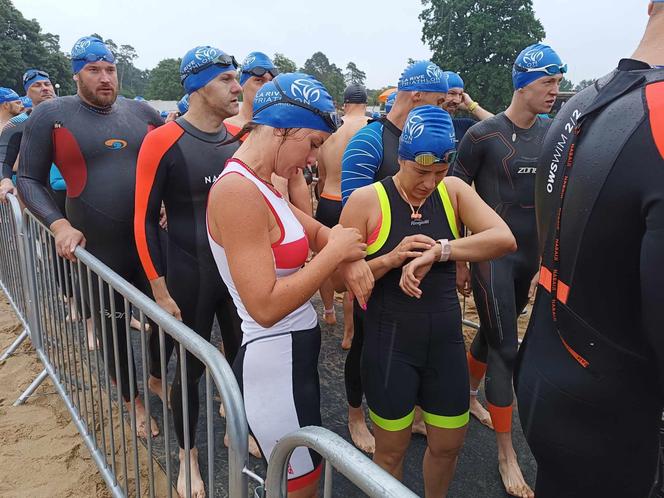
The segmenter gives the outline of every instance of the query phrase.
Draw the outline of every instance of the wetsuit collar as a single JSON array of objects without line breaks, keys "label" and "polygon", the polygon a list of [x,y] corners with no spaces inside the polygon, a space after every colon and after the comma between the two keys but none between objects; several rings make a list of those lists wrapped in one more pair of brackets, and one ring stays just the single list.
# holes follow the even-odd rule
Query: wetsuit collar
[{"label": "wetsuit collar", "polygon": [[216,144],[225,140],[228,136],[228,132],[225,126],[222,126],[220,131],[211,133],[200,130],[187,121],[185,117],[180,117],[175,122],[189,134],[202,141]]},{"label": "wetsuit collar", "polygon": [[114,104],[104,107],[100,107],[94,106],[86,102],[79,96],[76,97],[79,99],[80,105],[98,114],[102,114],[106,115],[111,113],[114,108]]},{"label": "wetsuit collar", "polygon": [[626,71],[645,70],[652,69],[652,66],[642,61],[637,60],[635,59],[625,58],[621,59],[618,65],[618,70],[622,71]]}]

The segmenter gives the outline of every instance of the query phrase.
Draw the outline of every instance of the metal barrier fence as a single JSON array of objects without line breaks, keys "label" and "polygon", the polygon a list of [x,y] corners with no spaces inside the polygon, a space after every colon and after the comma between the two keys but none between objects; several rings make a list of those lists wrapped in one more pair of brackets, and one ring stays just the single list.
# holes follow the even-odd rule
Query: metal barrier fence
[{"label": "metal barrier fence", "polygon": [[[224,407],[229,444],[228,453],[228,495],[234,498],[247,498],[249,477],[263,484],[262,479],[248,469],[248,427],[240,391],[230,367],[218,349],[161,309],[156,303],[85,250],[77,247],[75,263],[57,257],[53,234],[27,210],[21,218],[19,203],[9,195],[9,203],[0,204],[0,284],[24,326],[24,330],[12,351],[30,334],[37,355],[45,368],[14,404],[24,403],[46,378],[50,378],[63,401],[113,496],[173,496],[171,460],[173,451],[182,451],[172,436],[174,416],[166,403],[151,401],[148,392],[148,365],[157,361],[162,392],[168,392],[168,338],[174,341],[181,360],[171,374],[180,381],[182,402],[181,419],[185,456],[192,446],[188,405],[190,396],[189,387],[198,388],[198,382],[188,384],[189,365],[198,360],[202,363],[204,382],[204,442],[199,439],[197,446],[206,453],[200,458],[209,496],[215,496],[224,491],[214,487],[218,466],[215,449],[223,436],[215,432],[215,387]],[[306,428],[284,439],[280,448],[297,440],[321,453],[336,468],[372,496],[414,496],[410,491],[341,438],[321,428]],[[190,459],[185,457],[184,496],[192,495]],[[271,460],[268,472],[279,473],[285,482],[288,467],[281,464],[280,458]],[[140,437],[151,430],[152,415],[159,417],[160,435]],[[331,494],[331,470],[326,469],[326,497]],[[140,321],[139,331],[131,331],[132,312]],[[163,467],[165,476],[155,470],[155,460]],[[143,412],[148,422],[142,427]]]},{"label": "metal barrier fence", "polygon": [[376,465],[353,446],[336,434],[321,427],[304,427],[280,439],[272,453],[269,464],[266,484],[268,498],[287,498],[287,477],[288,463],[293,452],[298,447],[308,447],[318,452],[325,461],[324,498],[330,498],[332,494],[332,468],[337,469],[359,488],[370,497],[383,498],[413,498],[418,496],[381,468]]}]

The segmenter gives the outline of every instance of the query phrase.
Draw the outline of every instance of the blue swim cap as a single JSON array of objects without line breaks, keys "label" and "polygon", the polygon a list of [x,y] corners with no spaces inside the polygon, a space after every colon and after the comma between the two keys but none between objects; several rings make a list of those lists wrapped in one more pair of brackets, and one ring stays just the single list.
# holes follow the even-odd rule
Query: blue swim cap
[{"label": "blue swim cap", "polygon": [[33,104],[32,99],[26,96],[22,96],[24,97],[20,97],[21,102],[26,109],[34,107],[33,106]]},{"label": "blue swim cap", "polygon": [[559,74],[563,74],[567,72],[567,65],[563,63],[561,59],[558,55],[551,47],[541,44],[534,44],[524,49],[518,56],[513,66],[512,75],[514,89],[517,90],[526,86],[540,78]]},{"label": "blue swim cap", "polygon": [[448,90],[453,88],[457,88],[464,89],[464,81],[458,73],[451,71],[445,71],[444,74],[446,75],[448,84]]},{"label": "blue swim cap", "polygon": [[50,77],[48,73],[42,70],[33,68],[25,71],[22,77],[22,79],[24,90],[26,94],[31,85],[39,81],[50,81]]},{"label": "blue swim cap", "polygon": [[19,95],[12,89],[4,87],[0,87],[0,104],[16,101],[20,99]]},{"label": "blue swim cap", "polygon": [[135,96],[133,100],[137,101],[141,101],[146,102],[146,99],[144,97],[140,96]]},{"label": "blue swim cap", "polygon": [[437,65],[430,61],[417,61],[407,67],[401,75],[398,84],[398,91],[409,91],[432,92],[447,93],[448,89],[447,81],[442,70]]},{"label": "blue swim cap", "polygon": [[177,107],[179,112],[182,114],[186,113],[189,109],[189,96],[190,95],[186,94],[177,102]]},{"label": "blue swim cap", "polygon": [[337,128],[337,120],[333,100],[326,88],[312,76],[301,73],[285,73],[279,75],[273,80],[267,83],[257,92],[253,105],[253,122],[277,128],[306,128],[333,133]]},{"label": "blue swim cap", "polygon": [[101,39],[94,37],[87,36],[79,39],[74,45],[71,51],[71,61],[73,73],[76,74],[87,64],[93,62],[103,61],[115,64],[115,56],[108,47]]},{"label": "blue swim cap", "polygon": [[189,94],[202,88],[219,74],[237,69],[238,65],[234,57],[229,55],[217,48],[209,46],[198,46],[188,51],[183,58],[180,67],[180,78],[186,92]]},{"label": "blue swim cap", "polygon": [[386,100],[385,105],[385,112],[388,113],[390,112],[393,106],[396,99],[397,93],[397,91],[395,91],[391,94],[390,94]]},{"label": "blue swim cap", "polygon": [[401,159],[414,161],[421,165],[428,166],[435,163],[449,162],[453,159],[445,154],[454,150],[456,141],[452,118],[449,113],[436,106],[424,105],[411,110],[406,120],[399,142],[398,154]]},{"label": "blue swim cap", "polygon": [[274,77],[275,77],[280,73],[271,59],[266,54],[256,51],[249,54],[242,63],[239,83],[243,86],[246,81],[253,75],[257,76],[261,76],[268,72]]},{"label": "blue swim cap", "polygon": [[160,111],[160,116],[162,119],[166,119],[168,117],[169,113],[168,111]]}]

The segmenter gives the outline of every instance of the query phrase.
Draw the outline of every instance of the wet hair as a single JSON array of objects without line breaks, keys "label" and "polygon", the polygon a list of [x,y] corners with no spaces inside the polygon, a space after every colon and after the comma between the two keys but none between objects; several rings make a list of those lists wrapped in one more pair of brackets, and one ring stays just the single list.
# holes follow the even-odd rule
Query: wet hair
[{"label": "wet hair", "polygon": [[[218,145],[221,146],[232,144],[242,140],[247,134],[257,129],[258,127],[263,126],[253,121],[249,121],[240,129],[236,135],[231,135],[231,137]],[[275,128],[275,136],[282,136],[282,142],[302,128]]]}]

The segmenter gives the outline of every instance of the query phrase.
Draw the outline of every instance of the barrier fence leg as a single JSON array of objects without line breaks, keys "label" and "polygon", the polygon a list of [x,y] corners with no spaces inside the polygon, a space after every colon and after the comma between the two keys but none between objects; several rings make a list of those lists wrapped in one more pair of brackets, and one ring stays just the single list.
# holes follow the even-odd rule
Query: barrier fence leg
[{"label": "barrier fence leg", "polygon": [[333,468],[331,464],[326,459],[325,463],[324,486],[323,498],[332,498],[333,474]]},{"label": "barrier fence leg", "polygon": [[19,397],[12,406],[19,406],[25,403],[27,400],[34,392],[39,386],[48,376],[47,370],[45,368],[30,385]]},{"label": "barrier fence leg", "polygon": [[15,352],[25,339],[29,337],[29,333],[27,329],[24,329],[22,333],[18,337],[5,351],[0,357],[0,362],[4,361]]}]

